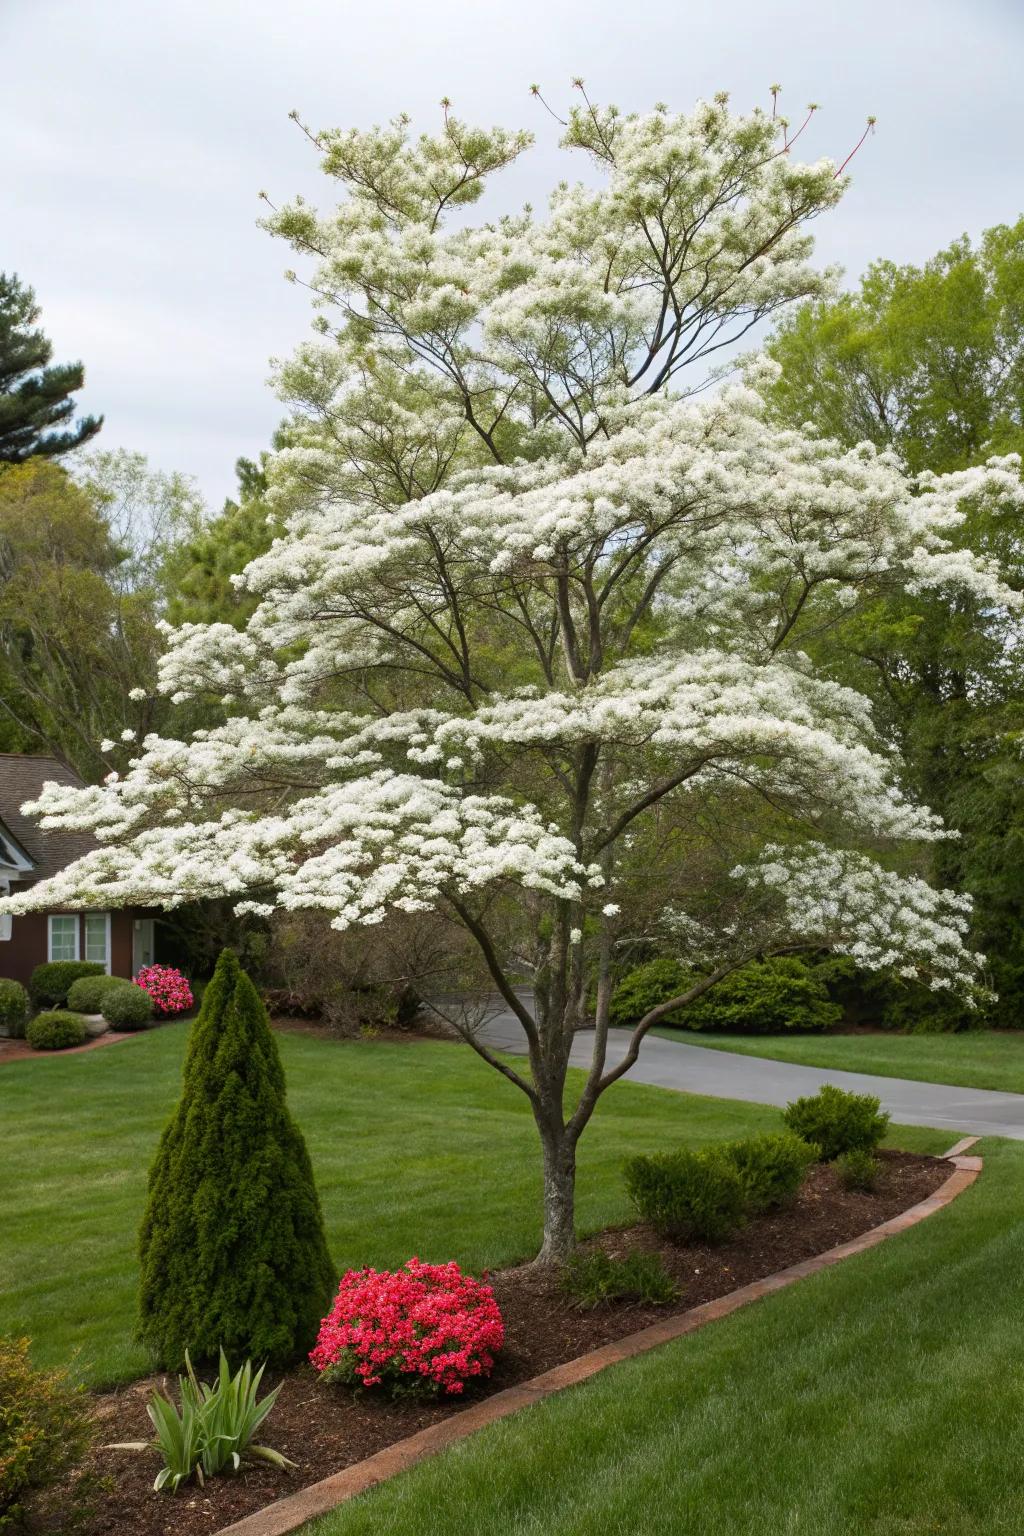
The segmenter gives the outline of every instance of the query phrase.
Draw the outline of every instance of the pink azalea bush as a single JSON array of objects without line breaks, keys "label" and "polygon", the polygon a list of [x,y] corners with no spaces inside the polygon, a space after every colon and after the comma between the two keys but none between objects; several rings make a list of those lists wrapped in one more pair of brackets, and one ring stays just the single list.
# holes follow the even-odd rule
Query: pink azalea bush
[{"label": "pink azalea bush", "polygon": [[323,1321],[310,1361],[326,1380],[367,1387],[416,1388],[443,1394],[462,1394],[468,1379],[489,1375],[504,1340],[504,1325],[491,1287],[462,1273],[456,1262],[429,1266],[413,1256],[400,1271],[350,1270],[343,1276],[332,1310]]},{"label": "pink azalea bush", "polygon": [[188,980],[179,970],[168,966],[154,964],[140,969],[135,978],[136,983],[151,996],[156,1016],[167,1016],[183,1012],[192,1007],[194,1000]]}]

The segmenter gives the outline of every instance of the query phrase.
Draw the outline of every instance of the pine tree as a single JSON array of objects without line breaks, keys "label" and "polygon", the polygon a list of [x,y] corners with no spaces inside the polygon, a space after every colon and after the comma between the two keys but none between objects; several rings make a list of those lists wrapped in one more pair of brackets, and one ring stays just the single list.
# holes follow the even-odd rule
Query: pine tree
[{"label": "pine tree", "polygon": [[[19,463],[36,454],[51,458],[64,454],[90,440],[101,429],[103,418],[87,416],[72,424],[75,405],[72,394],[83,387],[85,374],[81,362],[51,366],[52,343],[36,324],[40,314],[33,289],[21,283],[16,275],[0,273],[0,462]],[[67,430],[49,431],[67,425]]]},{"label": "pine tree", "polygon": [[141,1283],[140,1334],[167,1369],[181,1366],[187,1348],[194,1361],[214,1357],[222,1344],[231,1359],[249,1358],[284,1363],[310,1349],[331,1295],[335,1274],[327,1249],[319,1200],[305,1143],[286,1106],[284,1073],[262,1000],[232,951],[224,950],[193,1028],[186,1059],[182,1098],[162,1137],[150,1177],[148,1202],[140,1234]]}]

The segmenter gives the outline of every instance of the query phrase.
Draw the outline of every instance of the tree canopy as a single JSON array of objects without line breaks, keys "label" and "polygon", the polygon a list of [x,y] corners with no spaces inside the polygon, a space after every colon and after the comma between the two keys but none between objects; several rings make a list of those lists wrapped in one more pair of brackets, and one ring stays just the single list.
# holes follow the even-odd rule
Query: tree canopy
[{"label": "tree canopy", "polygon": [[[273,212],[267,224],[309,261],[320,335],[281,370],[280,387],[294,410],[266,473],[285,531],[237,580],[253,607],[245,625],[183,623],[169,637],[158,686],[175,701],[218,699],[229,717],[184,739],[150,734],[126,772],[99,789],[46,791],[35,808],[53,824],[102,828],[103,845],[53,879],[0,905],[14,912],[67,899],[105,907],[226,895],[244,912],[316,911],[339,930],[437,906],[466,931],[528,1040],[523,1070],[494,1056],[467,1015],[459,1023],[468,1042],[529,1099],[544,1150],[545,1262],[572,1247],[575,1149],[601,1094],[630,1068],[648,1029],[754,956],[823,947],[970,996],[980,960],[965,943],[967,902],[920,879],[913,862],[944,833],[936,817],[906,794],[897,755],[875,729],[868,700],[814,661],[822,634],[888,590],[953,592],[1007,610],[1019,602],[992,565],[956,545],[967,505],[1020,515],[1024,500],[1016,459],[914,478],[894,453],[775,424],[764,401],[779,371],[768,361],[717,394],[687,399],[703,360],[790,301],[823,296],[830,282],[812,266],[809,221],[836,204],[847,182],[834,160],[799,163],[785,124],[760,111],[736,115],[722,96],[687,113],[620,114],[581,97],[562,143],[589,158],[599,184],[557,184],[544,218],[529,209],[475,225],[465,216],[489,178],[529,149],[530,136],[443,119],[439,134],[412,139],[407,125],[310,135],[344,199],[324,216],[302,201]],[[697,975],[686,991],[643,1015],[621,1060],[608,1058],[615,952],[639,930],[660,933]],[[566,1100],[568,1057],[592,988],[597,999],[590,1063],[576,1099]],[[533,1007],[514,987],[520,977],[533,983]]]},{"label": "tree canopy", "polygon": [[[857,291],[798,307],[784,320],[768,348],[783,370],[768,394],[775,419],[794,428],[811,418],[818,429],[851,446],[865,439],[895,452],[912,471],[955,471],[984,463],[988,455],[1024,449],[1024,224],[1023,220],[986,231],[978,245],[960,239],[919,268],[880,262],[869,268]],[[975,897],[974,940],[989,953],[998,1000],[996,1018],[1016,1023],[1024,1000],[1024,885],[1019,854],[1024,833],[1024,777],[1019,749],[1024,722],[1024,688],[1017,611],[960,591],[930,592],[893,589],[857,611],[828,638],[829,667],[872,698],[876,720],[905,756],[910,785],[962,836],[935,845],[932,863],[937,878],[963,886]],[[1024,588],[1024,558],[1019,511],[1013,504],[967,499],[962,524],[950,534],[953,547],[995,560],[1015,589]]]},{"label": "tree canopy", "polygon": [[37,323],[41,312],[32,289],[20,282],[16,274],[0,273],[0,462],[19,463],[33,456],[55,458],[83,445],[99,432],[104,418],[86,416],[73,423],[75,404],[72,395],[84,386],[85,372],[80,362],[52,366],[53,345]]}]

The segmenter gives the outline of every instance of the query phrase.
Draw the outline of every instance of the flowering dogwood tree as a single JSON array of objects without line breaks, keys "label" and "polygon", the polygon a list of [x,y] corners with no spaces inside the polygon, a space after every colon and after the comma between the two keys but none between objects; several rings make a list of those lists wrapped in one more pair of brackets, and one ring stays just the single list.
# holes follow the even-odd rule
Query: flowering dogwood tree
[{"label": "flowering dogwood tree", "polygon": [[[970,498],[1023,498],[1016,459],[941,477],[908,478],[893,455],[769,426],[758,390],[760,363],[716,394],[685,394],[705,360],[788,300],[821,292],[830,280],[810,266],[809,220],[838,202],[846,181],[832,160],[797,163],[786,123],[764,112],[734,115],[723,97],[683,114],[622,115],[582,99],[562,142],[589,157],[592,185],[558,185],[543,219],[529,210],[473,226],[465,215],[490,177],[528,149],[529,136],[467,127],[448,113],[438,136],[411,139],[407,126],[310,135],[344,198],[328,215],[295,201],[266,222],[310,262],[318,335],[279,371],[295,415],[269,473],[286,532],[237,579],[255,608],[246,627],[185,625],[169,634],[160,687],[176,699],[212,694],[226,705],[226,723],[183,741],[146,737],[126,773],[96,788],[47,787],[34,808],[47,825],[93,829],[97,849],[5,907],[177,902],[226,894],[250,911],[317,910],[337,929],[439,906],[466,929],[527,1040],[523,1070],[497,1057],[468,1021],[463,1030],[477,1052],[527,1096],[543,1143],[545,1262],[571,1250],[576,1146],[602,1092],[632,1066],[647,1029],[755,955],[824,946],[945,988],[971,989],[980,958],[967,950],[965,901],[898,870],[894,848],[942,836],[936,818],[904,797],[894,755],[876,736],[866,701],[817,672],[807,652],[830,617],[889,585],[966,589],[997,605],[1017,602],[985,560],[954,551],[948,539]],[[624,1059],[609,1066],[607,1047],[616,947],[642,920],[692,964],[694,984],[638,1021]],[[566,1102],[567,1060],[594,997],[591,1061],[576,1101]],[[534,1005],[513,985],[529,973]]]}]

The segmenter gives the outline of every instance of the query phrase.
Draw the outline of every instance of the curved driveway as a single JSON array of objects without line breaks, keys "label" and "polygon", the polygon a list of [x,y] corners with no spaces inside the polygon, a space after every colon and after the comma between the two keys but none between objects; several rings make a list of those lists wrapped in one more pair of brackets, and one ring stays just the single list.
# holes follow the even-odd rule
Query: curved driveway
[{"label": "curved driveway", "polygon": [[[897,1123],[922,1125],[977,1135],[997,1135],[1024,1140],[1024,1095],[826,1069],[749,1056],[648,1036],[628,1077],[633,1081],[703,1095],[783,1106],[798,1096],[815,1093],[826,1082],[851,1091],[875,1094]],[[525,1054],[525,1040],[519,1022],[508,1009],[493,1013],[481,1028],[482,1037],[494,1047],[513,1054]],[[610,1030],[608,1066],[622,1059],[629,1036],[625,1030]],[[583,1067],[589,1064],[592,1036],[583,1032],[573,1047],[572,1064]]]}]

